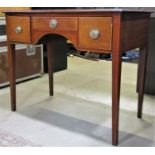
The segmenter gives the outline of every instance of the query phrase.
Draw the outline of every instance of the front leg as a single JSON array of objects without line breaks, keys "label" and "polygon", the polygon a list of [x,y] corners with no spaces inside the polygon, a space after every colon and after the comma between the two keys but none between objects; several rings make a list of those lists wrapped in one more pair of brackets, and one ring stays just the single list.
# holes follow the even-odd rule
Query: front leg
[{"label": "front leg", "polygon": [[121,36],[122,29],[121,26],[121,19],[122,19],[120,15],[115,15],[113,18],[113,29],[112,52],[112,144],[114,145],[118,145],[118,141],[119,127],[119,108],[120,92],[121,74],[121,63],[122,65],[121,58],[122,53]]},{"label": "front leg", "polygon": [[15,45],[10,43],[8,43],[8,53],[9,69],[9,78],[10,84],[11,100],[11,109],[12,111],[16,111],[16,58],[15,49]]},{"label": "front leg", "polygon": [[112,56],[112,144],[114,145],[118,145],[118,140],[119,124],[119,108],[120,92],[121,76],[121,52],[116,52],[118,53],[113,53]]}]

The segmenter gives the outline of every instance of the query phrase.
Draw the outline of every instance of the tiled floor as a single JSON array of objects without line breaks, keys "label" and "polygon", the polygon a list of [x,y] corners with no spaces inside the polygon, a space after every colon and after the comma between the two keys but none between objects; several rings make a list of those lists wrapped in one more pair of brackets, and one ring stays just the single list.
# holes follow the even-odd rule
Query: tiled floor
[{"label": "tiled floor", "polygon": [[[54,74],[54,97],[49,97],[48,88],[48,79],[47,75],[18,85],[17,88],[17,112],[10,112],[10,101],[9,88],[1,89],[0,92],[0,128],[10,132],[31,142],[34,144],[41,146],[111,146],[111,62],[105,61],[92,61],[75,57],[73,58],[68,58],[68,70],[60,72]],[[120,135],[119,146],[155,146],[155,96],[145,95],[144,104],[144,112],[143,119],[139,119],[136,117],[137,103],[136,82],[137,64],[123,63],[121,92],[120,115]]]}]

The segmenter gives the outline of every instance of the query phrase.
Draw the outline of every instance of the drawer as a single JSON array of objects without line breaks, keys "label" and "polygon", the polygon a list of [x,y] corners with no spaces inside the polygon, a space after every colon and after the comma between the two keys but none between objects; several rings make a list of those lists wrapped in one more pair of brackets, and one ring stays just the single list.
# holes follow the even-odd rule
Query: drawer
[{"label": "drawer", "polygon": [[32,20],[32,25],[33,29],[38,28],[48,29],[53,30],[51,29],[56,30],[77,30],[77,18],[75,17],[33,17]]},{"label": "drawer", "polygon": [[80,17],[79,20],[79,46],[80,48],[97,49],[107,50],[111,50],[112,34],[112,17]]},{"label": "drawer", "polygon": [[8,16],[7,19],[7,23],[9,28],[8,31],[9,40],[12,41],[20,42],[29,43],[30,41],[30,18],[28,17],[24,17],[12,16]]}]

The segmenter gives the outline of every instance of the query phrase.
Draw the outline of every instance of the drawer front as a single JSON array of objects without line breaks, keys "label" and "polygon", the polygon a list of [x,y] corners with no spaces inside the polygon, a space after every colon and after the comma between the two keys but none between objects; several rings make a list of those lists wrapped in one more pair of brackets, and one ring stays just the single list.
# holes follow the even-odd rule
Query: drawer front
[{"label": "drawer front", "polygon": [[35,29],[40,28],[54,30],[77,30],[77,18],[75,17],[33,17],[32,20],[32,26],[34,29],[37,28]]},{"label": "drawer front", "polygon": [[29,43],[30,41],[30,18],[28,17],[24,17],[12,16],[8,16],[7,19],[7,23],[9,28],[8,31],[9,40],[11,41],[15,41],[20,42]]},{"label": "drawer front", "polygon": [[111,50],[112,38],[112,17],[80,17],[79,20],[79,46],[80,48],[97,49],[107,50]]}]

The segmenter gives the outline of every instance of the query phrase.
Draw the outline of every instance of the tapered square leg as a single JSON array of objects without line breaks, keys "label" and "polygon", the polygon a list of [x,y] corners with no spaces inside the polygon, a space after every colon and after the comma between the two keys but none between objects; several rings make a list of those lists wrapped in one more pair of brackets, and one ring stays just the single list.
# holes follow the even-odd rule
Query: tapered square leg
[{"label": "tapered square leg", "polygon": [[120,92],[121,75],[121,54],[120,52],[118,53],[113,53],[112,56],[112,144],[114,145],[118,145],[118,141],[119,125],[119,108]]},{"label": "tapered square leg", "polygon": [[140,60],[139,66],[140,64],[139,68],[141,69],[139,69],[138,78],[139,76],[138,81],[138,111],[137,116],[138,118],[142,118],[143,101],[144,94],[145,78],[146,71],[147,57],[147,47],[146,47],[140,50],[140,56],[139,60]]},{"label": "tapered square leg", "polygon": [[8,52],[9,68],[9,76],[10,84],[11,100],[11,109],[12,111],[16,111],[16,62],[15,49],[15,45],[13,44],[8,43]]},{"label": "tapered square leg", "polygon": [[51,42],[50,40],[47,44],[47,48],[48,60],[48,67],[49,81],[49,92],[50,96],[53,96],[54,91],[53,90],[53,64],[54,66],[53,59],[53,51]]},{"label": "tapered square leg", "polygon": [[113,28],[112,52],[112,144],[116,146],[117,144],[118,146],[119,124],[119,108],[120,92],[121,74],[121,63],[122,65],[121,58],[122,53],[121,38],[122,29],[121,26],[121,21],[122,19],[120,15],[115,15],[113,18]]}]

